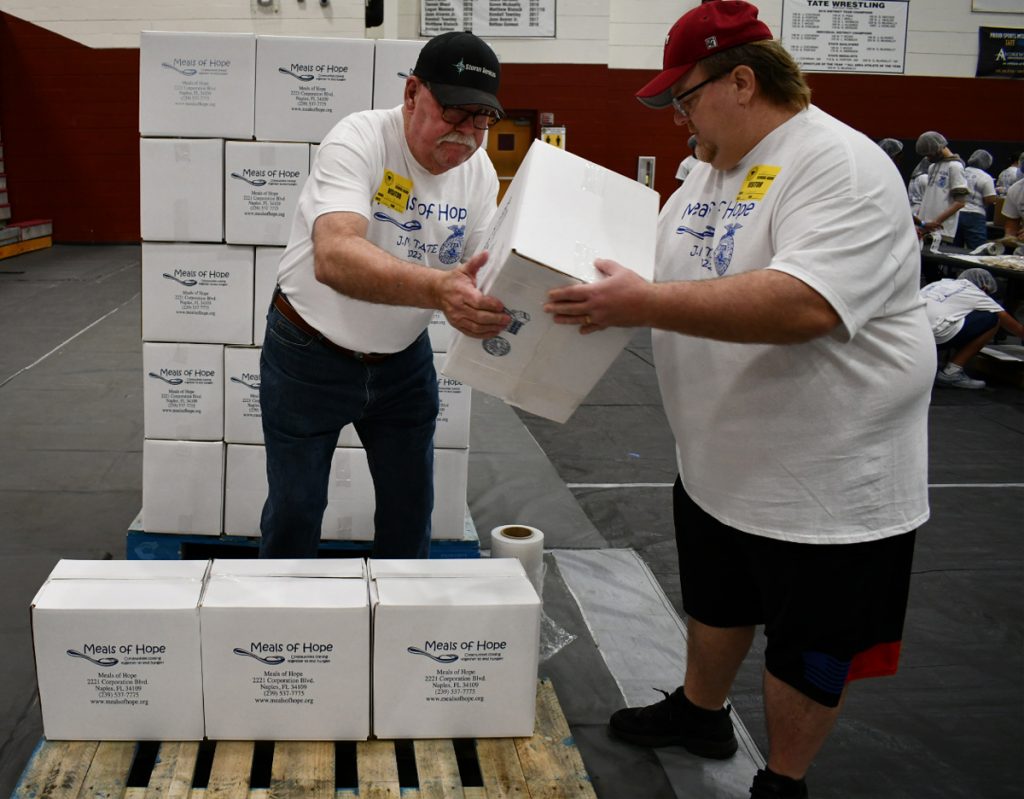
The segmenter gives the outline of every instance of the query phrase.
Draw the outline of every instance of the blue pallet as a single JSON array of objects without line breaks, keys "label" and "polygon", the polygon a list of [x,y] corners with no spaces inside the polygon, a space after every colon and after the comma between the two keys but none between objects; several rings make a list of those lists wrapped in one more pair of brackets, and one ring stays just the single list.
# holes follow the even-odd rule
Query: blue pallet
[{"label": "blue pallet", "polygon": [[[177,533],[153,533],[144,531],[141,512],[129,528],[126,538],[126,559],[131,560],[175,560],[221,558],[248,558],[258,556],[259,538],[233,535],[204,535]],[[463,539],[441,539],[432,541],[430,557],[434,559],[463,559],[480,557],[479,539],[468,511]],[[323,540],[319,548],[319,557],[326,558],[355,557],[369,557],[373,541],[337,540]]]}]

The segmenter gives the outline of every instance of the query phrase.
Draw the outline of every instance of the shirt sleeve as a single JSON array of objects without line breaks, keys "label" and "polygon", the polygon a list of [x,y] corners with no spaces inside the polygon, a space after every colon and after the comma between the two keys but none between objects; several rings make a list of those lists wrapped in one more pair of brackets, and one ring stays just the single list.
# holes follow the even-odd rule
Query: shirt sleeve
[{"label": "shirt sleeve", "polygon": [[958,160],[954,160],[949,163],[948,175],[949,177],[949,195],[955,196],[959,199],[963,199],[963,195],[969,194],[970,190],[966,178],[965,169],[962,163]]},{"label": "shirt sleeve", "polygon": [[375,141],[364,126],[358,126],[345,120],[336,132],[331,134],[331,140],[319,148],[312,172],[312,201],[310,226],[321,215],[332,212],[355,212],[369,219],[371,203],[375,189],[372,185],[372,176],[383,174],[383,155],[379,141]]},{"label": "shirt sleeve", "polygon": [[768,267],[794,276],[819,293],[840,317],[842,325],[833,335],[849,340],[871,319],[903,312],[919,305],[919,246],[909,205],[904,199],[901,182],[884,153],[853,138],[847,147],[823,148],[802,158],[786,183],[775,188],[784,190],[774,209],[771,225],[774,255]]},{"label": "shirt sleeve", "polygon": [[970,283],[965,293],[970,299],[974,310],[989,311],[999,313],[1004,310],[1000,305],[987,294],[979,288]]},{"label": "shirt sleeve", "polygon": [[984,172],[979,178],[975,188],[982,198],[992,197],[996,195],[996,190],[994,181],[991,176]]},{"label": "shirt sleeve", "polygon": [[1011,186],[1005,197],[1004,203],[1001,212],[1004,217],[1017,220],[1021,219],[1022,213],[1022,200],[1024,200],[1024,181],[1020,181]]}]

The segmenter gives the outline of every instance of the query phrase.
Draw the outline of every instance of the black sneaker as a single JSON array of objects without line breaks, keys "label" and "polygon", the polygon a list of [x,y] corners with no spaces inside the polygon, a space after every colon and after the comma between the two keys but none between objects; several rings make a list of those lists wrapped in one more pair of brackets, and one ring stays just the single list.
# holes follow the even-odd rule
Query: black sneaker
[{"label": "black sneaker", "polygon": [[647,707],[621,709],[611,716],[609,724],[611,732],[621,739],[640,745],[658,747],[678,744],[697,756],[714,759],[730,758],[737,750],[738,746],[730,716],[731,706],[714,711],[706,710],[691,703],[684,695],[683,688],[679,687],[671,695],[659,688],[666,698]]},{"label": "black sneaker", "polygon": [[750,790],[750,799],[808,799],[809,795],[805,779],[795,780],[764,769],[757,772]]}]

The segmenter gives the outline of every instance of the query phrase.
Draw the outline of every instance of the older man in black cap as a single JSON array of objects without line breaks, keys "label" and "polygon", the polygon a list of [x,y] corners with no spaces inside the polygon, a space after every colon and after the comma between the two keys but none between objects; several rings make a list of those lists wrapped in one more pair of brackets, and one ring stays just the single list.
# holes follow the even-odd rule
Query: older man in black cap
[{"label": "older man in black cap", "polygon": [[299,201],[290,240],[281,260],[262,351],[260,396],[270,490],[261,517],[262,557],[316,557],[332,461],[342,427],[353,423],[366,452],[376,496],[374,557],[426,557],[430,546],[433,499],[433,436],[438,406],[437,385],[427,327],[436,308],[463,334],[484,338],[494,336],[510,321],[499,300],[481,294],[474,279],[487,254],[477,253],[496,205],[498,181],[490,160],[480,148],[485,133],[504,113],[497,96],[501,66],[491,48],[471,33],[453,32],[437,36],[424,45],[398,108],[354,113],[341,121],[325,136]]},{"label": "older man in black cap", "polygon": [[662,72],[638,92],[638,100],[653,108],[673,108],[675,123],[696,135],[698,164],[661,210],[654,284],[611,261],[596,261],[606,279],[551,291],[547,310],[586,333],[610,326],[650,326],[662,398],[675,436],[680,477],[674,487],[674,517],[688,632],[685,683],[655,705],[618,710],[609,721],[614,734],[630,742],[654,746],[678,745],[701,757],[728,758],[738,749],[725,698],[760,624],[766,633],[764,698],[770,747],[766,767],[753,778],[751,797],[807,797],[805,774],[837,718],[850,680],[893,673],[897,668],[916,529],[928,518],[926,424],[936,353],[918,290],[919,247],[898,170],[874,142],[813,106],[798,65],[744,0],[712,0],[685,14],[668,33]]}]

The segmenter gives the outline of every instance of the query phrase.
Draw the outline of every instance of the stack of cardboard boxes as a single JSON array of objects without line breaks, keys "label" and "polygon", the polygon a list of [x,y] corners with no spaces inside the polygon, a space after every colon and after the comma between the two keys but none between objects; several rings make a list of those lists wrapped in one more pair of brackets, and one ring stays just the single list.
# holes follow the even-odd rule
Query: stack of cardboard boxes
[{"label": "stack of cardboard boxes", "polygon": [[[259,354],[279,261],[290,232],[293,214],[320,140],[343,117],[359,110],[397,106],[422,42],[200,33],[143,32],[141,41],[140,142],[145,426],[142,529],[155,533],[259,535],[259,516],[266,493],[265,460],[259,402]],[[436,439],[434,538],[462,539],[465,535],[470,389],[439,376],[442,406]],[[353,429],[345,428],[332,468],[330,500],[322,530],[324,539],[372,539],[373,491],[365,456]],[[435,351],[444,352],[448,335],[432,335]]]},{"label": "stack of cardboard boxes", "polygon": [[517,559],[489,560],[365,561],[361,559],[166,561],[60,561],[32,601],[32,631],[44,732],[48,739],[101,740],[364,740],[373,735],[384,738],[440,738],[530,736],[533,732],[541,602]]}]

